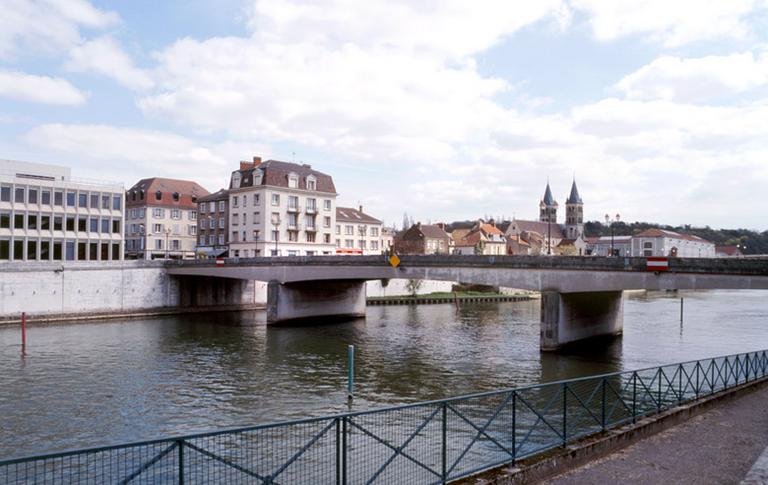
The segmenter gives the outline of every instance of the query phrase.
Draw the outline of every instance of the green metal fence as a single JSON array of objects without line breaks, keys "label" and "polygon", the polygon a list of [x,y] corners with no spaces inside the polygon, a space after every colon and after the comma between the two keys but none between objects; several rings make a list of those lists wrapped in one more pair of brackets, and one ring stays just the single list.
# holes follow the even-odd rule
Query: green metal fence
[{"label": "green metal fence", "polygon": [[83,484],[98,483],[324,483],[443,483],[531,456],[621,424],[766,376],[768,369],[768,350],[498,391],[410,405],[164,439],[0,461],[0,484],[52,483]]}]

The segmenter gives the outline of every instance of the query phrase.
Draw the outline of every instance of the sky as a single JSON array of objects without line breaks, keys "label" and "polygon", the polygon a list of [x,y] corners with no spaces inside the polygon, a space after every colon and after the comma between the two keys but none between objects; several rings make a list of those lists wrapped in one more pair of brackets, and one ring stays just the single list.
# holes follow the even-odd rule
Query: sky
[{"label": "sky", "polygon": [[75,177],[122,182],[128,187],[141,178],[156,176],[195,180],[211,191],[227,186],[232,169],[254,156],[303,163],[334,177],[340,205],[364,207],[365,212],[399,226],[405,211],[415,221],[431,222],[496,217],[536,218],[547,180],[562,209],[575,177],[588,221],[619,213],[622,220],[768,230],[768,0],[540,0],[535,2],[511,0],[216,0],[3,0],[0,21],[0,158],[71,166]]}]

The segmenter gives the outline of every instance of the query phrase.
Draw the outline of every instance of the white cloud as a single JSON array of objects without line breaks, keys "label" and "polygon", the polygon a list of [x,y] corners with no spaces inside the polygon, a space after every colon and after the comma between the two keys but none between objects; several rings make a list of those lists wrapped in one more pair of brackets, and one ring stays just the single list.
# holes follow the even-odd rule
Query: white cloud
[{"label": "white cloud", "polygon": [[86,95],[64,79],[26,74],[21,72],[0,70],[0,96],[22,101],[28,101],[38,103],[61,105],[79,105],[85,101]]},{"label": "white cloud", "polygon": [[743,38],[751,33],[751,29],[745,17],[758,9],[765,9],[765,3],[759,0],[737,0],[715,1],[687,0],[570,0],[573,7],[586,13],[595,36],[601,40],[611,40],[629,35],[637,34],[647,36],[670,47],[678,46],[697,41],[721,38]]},{"label": "white cloud", "polygon": [[150,76],[143,70],[135,67],[131,59],[114,40],[108,37],[104,37],[85,42],[71,49],[69,53],[69,58],[65,65],[68,70],[80,72],[95,72],[114,79],[119,83],[131,89],[138,90],[146,90],[152,87],[154,83]]},{"label": "white cloud", "polygon": [[119,21],[117,14],[98,9],[86,0],[4,0],[2,7],[2,15],[0,15],[0,58],[15,58],[23,55],[27,56],[32,51],[55,53],[65,50],[81,41],[80,28],[102,29],[113,25]]},{"label": "white cloud", "polygon": [[23,136],[25,143],[47,153],[54,154],[56,159],[73,158],[77,160],[80,175],[109,180],[121,180],[130,185],[142,177],[163,176],[173,178],[194,179],[210,190],[216,190],[226,183],[232,170],[236,168],[236,161],[251,154],[269,153],[269,147],[256,143],[238,143],[226,142],[208,143],[168,132],[117,127],[108,125],[68,124],[55,123],[36,126]]},{"label": "white cloud", "polygon": [[647,100],[658,99],[688,102],[705,100],[724,95],[744,92],[768,84],[768,57],[765,53],[757,57],[748,52],[723,56],[709,56],[698,58],[682,59],[678,57],[662,56],[620,80],[616,87],[630,99]]}]

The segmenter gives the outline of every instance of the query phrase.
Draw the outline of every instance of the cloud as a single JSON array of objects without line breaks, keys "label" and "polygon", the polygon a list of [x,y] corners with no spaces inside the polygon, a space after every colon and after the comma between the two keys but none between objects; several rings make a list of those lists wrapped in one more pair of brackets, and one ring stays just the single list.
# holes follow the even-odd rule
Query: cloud
[{"label": "cloud", "polygon": [[710,56],[686,59],[670,56],[662,56],[623,78],[617,83],[616,88],[624,93],[628,99],[647,100],[659,99],[686,102],[703,101],[720,96],[740,93],[768,84],[768,55],[764,53],[758,56],[748,52],[721,56]]},{"label": "cloud", "polygon": [[33,51],[51,54],[66,50],[81,41],[80,28],[95,29],[103,29],[119,22],[119,16],[114,13],[101,10],[95,7],[87,0],[4,0],[0,19],[0,59],[12,59],[22,55],[27,56]]},{"label": "cloud", "polygon": [[[269,153],[270,147],[256,143],[238,143],[226,142],[210,143],[163,131],[135,129],[104,125],[54,123],[36,126],[23,136],[23,140],[29,145],[55,155],[56,160],[62,157],[74,157],[85,176],[100,178],[120,178],[127,184],[131,184],[141,178],[155,176],[197,180],[210,190],[216,190],[227,181],[232,170],[236,169],[236,161],[251,154]],[[104,176],[106,169],[110,176]]]},{"label": "cloud", "polygon": [[26,74],[21,72],[0,70],[0,96],[16,100],[58,105],[79,105],[85,101],[86,95],[64,79]]},{"label": "cloud", "polygon": [[759,0],[735,0],[719,1],[677,0],[673,1],[663,0],[571,0],[571,5],[588,16],[588,21],[596,38],[605,41],[632,35],[641,35],[646,36],[668,47],[679,46],[698,41],[722,38],[741,39],[747,37],[752,31],[746,16],[758,10],[766,8],[766,4]]},{"label": "cloud", "polygon": [[114,40],[108,37],[103,37],[98,39],[85,42],[71,49],[69,53],[69,58],[65,65],[66,69],[78,72],[95,72],[114,79],[122,85],[135,90],[146,90],[151,88],[154,84],[150,76],[144,71],[135,67],[131,59]]}]

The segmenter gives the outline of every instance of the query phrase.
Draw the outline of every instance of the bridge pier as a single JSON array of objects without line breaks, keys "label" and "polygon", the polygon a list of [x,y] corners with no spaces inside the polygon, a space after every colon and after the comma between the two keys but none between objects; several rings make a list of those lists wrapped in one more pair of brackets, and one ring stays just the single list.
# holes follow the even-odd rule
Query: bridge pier
[{"label": "bridge pier", "polygon": [[364,280],[347,280],[307,281],[287,283],[281,283],[274,280],[268,282],[267,313],[267,323],[271,324],[295,322],[314,318],[333,317],[364,317],[366,308],[366,286]]},{"label": "bridge pier", "polygon": [[541,322],[540,351],[554,351],[570,344],[595,337],[620,335],[623,330],[623,291],[612,291],[563,293],[555,291],[541,291]]}]

